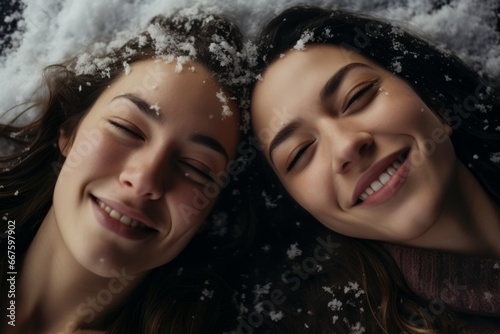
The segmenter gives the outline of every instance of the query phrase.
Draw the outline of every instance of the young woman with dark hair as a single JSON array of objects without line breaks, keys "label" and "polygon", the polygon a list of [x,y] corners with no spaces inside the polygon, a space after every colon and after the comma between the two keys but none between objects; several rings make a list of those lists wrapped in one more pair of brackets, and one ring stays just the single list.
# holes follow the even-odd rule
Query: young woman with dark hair
[{"label": "young woman with dark hair", "polygon": [[[421,37],[385,20],[358,13],[303,6],[286,9],[263,28],[258,38],[260,76],[254,87],[251,106],[253,129],[269,167],[293,200],[327,228],[311,227],[324,236],[330,230],[341,234],[333,237],[340,245],[332,259],[321,263],[321,271],[301,280],[301,290],[293,292],[288,300],[299,299],[296,303],[282,303],[293,307],[280,323],[298,329],[312,311],[305,332],[321,333],[362,331],[361,326],[368,333],[454,333],[460,330],[481,333],[500,332],[500,286],[498,261],[500,254],[500,104],[497,82],[478,74],[449,52]],[[342,300],[342,288],[353,291],[348,282],[359,282],[363,292],[358,295],[366,302],[356,310],[347,296]]]},{"label": "young woman with dark hair", "polygon": [[[0,126],[1,146],[9,150],[0,159],[0,200],[2,321],[0,327],[2,333],[221,333],[234,327],[236,311],[231,302],[232,291],[208,264],[214,246],[196,235],[211,213],[222,189],[235,186],[226,170],[228,164],[238,165],[237,146],[243,124],[244,84],[247,74],[241,33],[229,20],[203,12],[186,15],[180,12],[170,17],[158,16],[151,20],[145,31],[133,37],[121,47],[110,47],[101,53],[81,55],[64,63],[46,67],[43,86],[13,121]],[[232,215],[230,208],[236,201],[222,201],[218,209]],[[35,119],[27,123],[21,117],[32,111],[36,113]]]}]

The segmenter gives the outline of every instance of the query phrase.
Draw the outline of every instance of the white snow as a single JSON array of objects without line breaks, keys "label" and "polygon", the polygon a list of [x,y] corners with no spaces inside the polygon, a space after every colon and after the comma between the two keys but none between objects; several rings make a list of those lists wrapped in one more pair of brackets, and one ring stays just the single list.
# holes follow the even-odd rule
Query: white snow
[{"label": "white snow", "polygon": [[[0,78],[2,78],[0,94],[0,113],[26,99],[33,91],[40,79],[40,69],[51,63],[58,62],[71,56],[102,48],[114,35],[118,33],[117,43],[127,37],[131,30],[144,28],[148,20],[158,14],[168,14],[179,8],[186,8],[197,5],[225,15],[235,20],[249,37],[253,37],[261,26],[271,17],[286,7],[305,2],[301,0],[113,0],[106,1],[95,0],[25,0],[26,7],[19,23],[20,30],[12,35],[14,47],[0,58]],[[403,6],[399,0],[338,0],[334,2],[325,0],[308,0],[307,4],[345,8],[373,13],[410,26],[430,35],[435,39],[450,48],[468,63],[490,75],[498,77],[500,73],[500,34],[495,29],[497,19],[495,10],[498,6],[498,0],[473,1],[469,0],[454,0],[438,9],[430,10],[436,1],[426,0],[406,0]],[[4,18],[7,23],[20,16],[18,12]]]}]

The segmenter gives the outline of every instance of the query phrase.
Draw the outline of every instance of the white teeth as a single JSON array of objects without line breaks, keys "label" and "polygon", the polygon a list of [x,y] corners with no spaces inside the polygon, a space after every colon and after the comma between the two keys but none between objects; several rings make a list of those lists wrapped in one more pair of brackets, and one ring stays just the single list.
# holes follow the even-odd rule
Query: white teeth
[{"label": "white teeth", "polygon": [[126,216],[123,216],[118,220],[122,223],[126,225],[130,226],[132,222],[132,219]]},{"label": "white teeth", "polygon": [[133,228],[145,228],[145,225],[136,220],[124,215],[123,215],[116,210],[108,206],[101,201],[97,199],[98,204],[103,210],[109,214],[109,216],[115,219],[121,223],[127,226],[129,226]]},{"label": "white teeth", "polygon": [[387,169],[387,173],[391,176],[395,174],[396,170],[396,169],[391,166]]},{"label": "white teeth", "polygon": [[117,219],[115,220],[120,220],[121,216],[120,213],[119,213],[115,210],[113,209],[109,214],[111,217]]},{"label": "white teeth", "polygon": [[386,171],[381,174],[378,179],[368,186],[363,193],[359,196],[359,200],[363,201],[367,199],[371,195],[382,188],[391,178],[395,174],[397,170],[405,159],[406,158],[402,155],[397,158],[397,160],[390,165],[386,170]]},{"label": "white teeth", "polygon": [[382,184],[382,183],[378,181],[374,181],[370,186],[375,192],[381,189],[383,185]]},{"label": "white teeth", "polygon": [[385,185],[390,179],[391,174],[390,176],[388,173],[383,173],[379,178],[380,183],[383,185]]}]

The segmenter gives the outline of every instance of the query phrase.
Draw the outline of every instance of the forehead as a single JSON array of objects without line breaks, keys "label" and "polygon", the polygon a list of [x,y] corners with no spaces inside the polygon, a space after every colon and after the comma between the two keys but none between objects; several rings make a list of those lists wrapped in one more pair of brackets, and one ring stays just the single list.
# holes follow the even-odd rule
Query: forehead
[{"label": "forehead", "polygon": [[[383,72],[382,68],[366,57],[341,47],[327,44],[312,44],[306,46],[306,50],[290,50],[281,57],[273,61],[263,73],[262,80],[257,83],[253,92],[252,101],[252,122],[257,133],[274,133],[296,116],[306,114],[321,103],[320,95],[322,90],[329,79],[342,68],[351,63],[361,63]],[[262,135],[261,141],[268,143],[267,136]]]},{"label": "forehead", "polygon": [[353,63],[363,63],[376,68],[380,67],[368,58],[357,53],[339,46],[327,44],[311,44],[306,46],[306,50],[290,50],[285,53],[279,58],[271,63],[263,73],[263,81],[257,84],[257,86],[264,85],[276,79],[288,78],[287,79],[295,78],[295,80],[290,82],[291,84],[300,82],[296,77],[313,77],[317,79],[321,78],[325,76],[330,76],[338,70],[348,64]]},{"label": "forehead", "polygon": [[[166,62],[162,60],[145,60],[129,64],[122,75],[109,87],[108,92],[110,95],[122,91],[126,91],[134,94],[141,98],[145,98],[160,95],[177,95],[174,93],[183,92],[180,97],[186,96],[190,93],[200,95],[210,95],[212,91],[221,90],[221,86],[213,79],[209,73],[202,65],[195,62],[184,63],[182,67],[175,62]],[[192,87],[191,91],[185,91],[186,87]]]},{"label": "forehead", "polygon": [[107,88],[96,102],[96,107],[102,107],[106,109],[111,103],[130,103],[124,99],[116,99],[119,95],[130,94],[143,100],[160,113],[166,127],[174,125],[178,129],[182,128],[185,132],[189,131],[213,136],[230,147],[236,145],[238,134],[238,126],[239,116],[237,107],[223,88],[203,66],[196,62],[184,63],[180,72],[177,62],[168,63],[162,60],[147,60],[130,64],[130,70],[122,75]]}]

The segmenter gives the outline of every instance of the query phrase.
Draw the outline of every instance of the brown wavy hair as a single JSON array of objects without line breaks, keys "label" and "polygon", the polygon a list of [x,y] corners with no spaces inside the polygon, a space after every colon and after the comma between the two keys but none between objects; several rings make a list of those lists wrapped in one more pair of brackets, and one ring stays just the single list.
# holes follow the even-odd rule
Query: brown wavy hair
[{"label": "brown wavy hair", "polygon": [[[244,42],[241,32],[229,19],[203,12],[188,15],[178,12],[171,16],[157,16],[150,21],[146,30],[134,36],[122,46],[96,54],[87,54],[85,67],[81,66],[82,57],[76,57],[64,63],[48,66],[44,71],[43,84],[31,100],[20,106],[22,110],[9,124],[0,124],[0,145],[9,150],[0,159],[0,220],[0,232],[7,231],[7,220],[15,220],[16,255],[18,265],[51,205],[55,183],[64,160],[56,144],[60,129],[74,135],[80,121],[102,92],[125,73],[125,65],[147,59],[163,58],[169,56],[179,59],[186,57],[203,65],[237,102],[240,112],[244,113],[246,92],[244,85],[247,65],[244,55]],[[204,235],[197,235],[183,253],[170,263],[153,270],[138,287],[106,333],[220,333],[231,329],[234,325],[236,310],[232,302],[232,291],[222,278],[222,271],[216,271],[216,265],[208,265],[212,255],[222,263],[229,258],[209,251],[215,246],[204,239]],[[229,189],[222,193],[217,204],[219,212],[234,213],[229,219],[238,219],[233,206],[243,200],[227,196]],[[2,294],[8,290],[6,279],[7,266],[6,235],[0,235],[2,250],[0,257]],[[249,235],[242,232],[238,239],[230,240],[234,245],[240,245]],[[199,298],[204,287],[214,291],[210,298]],[[1,314],[6,313],[6,294],[0,297],[2,310]],[[31,113],[37,114],[33,121],[27,122],[22,118]],[[157,39],[159,35],[168,37],[168,45]],[[236,182],[231,182],[227,188],[236,187]],[[223,245],[217,244],[219,248],[228,251]],[[191,48],[182,48],[189,43]]]},{"label": "brown wavy hair", "polygon": [[[275,16],[262,29],[257,37],[258,57],[257,72],[261,72],[281,55],[291,49],[307,34],[310,44],[330,44],[340,46],[364,56],[374,61],[409,83],[426,104],[451,125],[454,131],[451,139],[458,157],[471,171],[496,203],[500,203],[500,163],[492,161],[489,154],[500,151],[500,136],[496,130],[500,108],[499,98],[493,93],[500,88],[497,82],[476,73],[450,52],[437,47],[425,38],[384,20],[369,15],[341,10],[332,10],[309,6],[294,6]],[[285,320],[278,322],[269,321],[269,327],[280,332],[350,333],[358,322],[370,333],[457,333],[461,327],[460,321],[448,307],[438,315],[427,316],[425,311],[429,303],[413,293],[406,284],[398,267],[380,242],[367,240],[355,239],[339,235],[320,225],[315,218],[304,212],[308,232],[294,238],[302,240],[301,245],[316,245],[315,237],[330,235],[340,246],[329,261],[321,264],[321,269],[302,282],[301,291],[287,294],[287,302],[279,306],[285,313]],[[364,292],[354,308],[354,301],[340,292],[335,295],[344,307],[333,312],[319,309],[318,305],[328,304],[332,297],[332,293],[324,291],[324,287],[340,288],[349,286],[349,282],[358,282]],[[264,172],[277,187],[279,195],[287,193],[261,156]],[[297,220],[295,212],[288,220],[286,214],[295,201],[289,197],[290,203],[280,204],[288,208],[277,215],[282,224]],[[309,315],[296,311],[301,308],[315,310],[312,322]],[[332,321],[332,315],[339,316],[339,321]],[[489,126],[485,127],[485,119],[489,121]],[[277,229],[288,229],[285,225]]]}]

